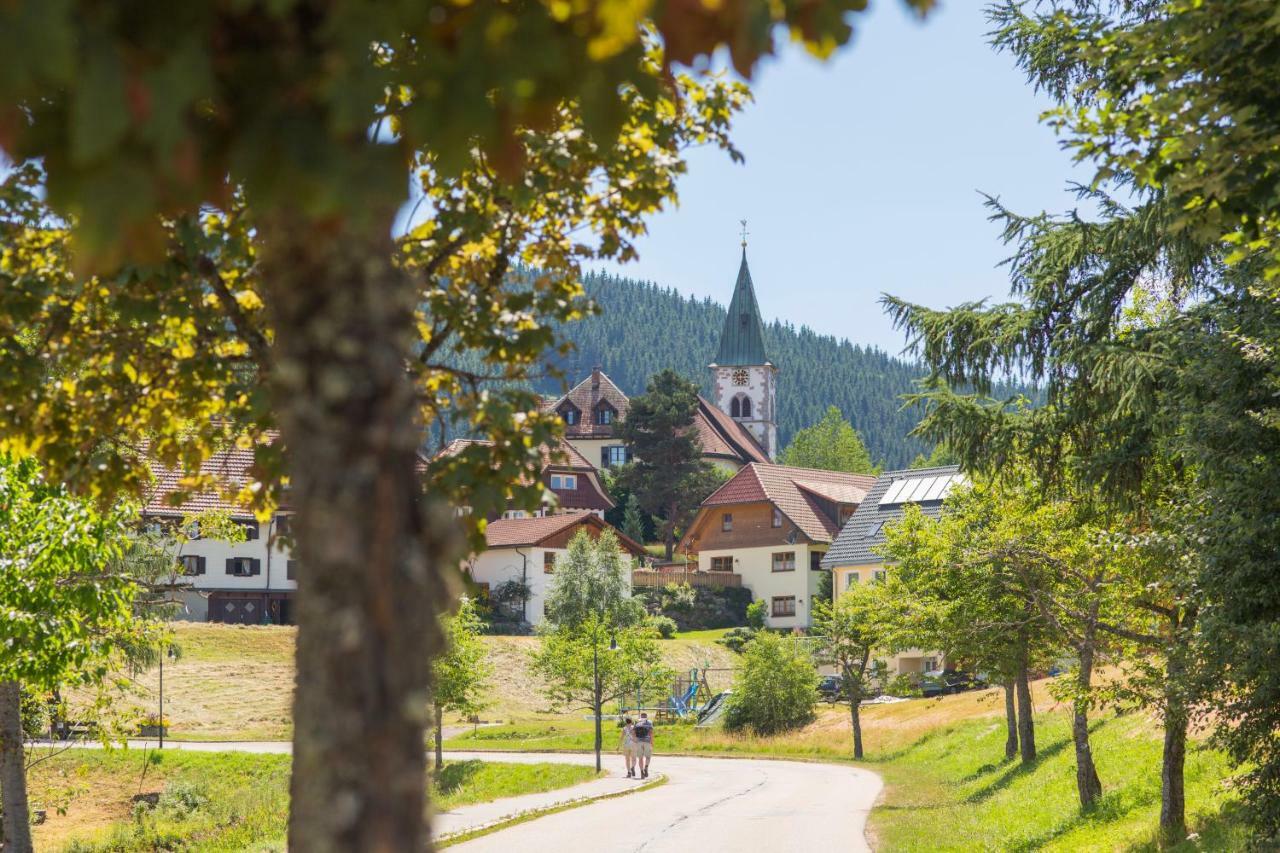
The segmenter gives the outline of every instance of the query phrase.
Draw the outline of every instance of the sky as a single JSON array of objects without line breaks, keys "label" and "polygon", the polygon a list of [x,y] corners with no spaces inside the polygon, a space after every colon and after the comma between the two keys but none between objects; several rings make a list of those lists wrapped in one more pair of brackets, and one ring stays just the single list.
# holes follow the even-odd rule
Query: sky
[{"label": "sky", "polygon": [[1049,103],[1035,94],[1009,56],[995,53],[987,42],[982,0],[947,0],[922,23],[897,0],[873,0],[852,44],[825,64],[792,47],[760,68],[752,85],[755,101],[736,121],[731,135],[747,161],[738,166],[718,150],[695,150],[679,187],[680,207],[655,216],[639,246],[641,260],[608,270],[728,303],[741,256],[739,219],[748,219],[748,258],[763,315],[898,354],[906,343],[877,303],[883,292],[935,307],[1008,294],[1007,273],[999,264],[1010,253],[982,202],[985,191],[1021,212],[1071,209],[1068,181],[1088,179],[1038,117]]}]

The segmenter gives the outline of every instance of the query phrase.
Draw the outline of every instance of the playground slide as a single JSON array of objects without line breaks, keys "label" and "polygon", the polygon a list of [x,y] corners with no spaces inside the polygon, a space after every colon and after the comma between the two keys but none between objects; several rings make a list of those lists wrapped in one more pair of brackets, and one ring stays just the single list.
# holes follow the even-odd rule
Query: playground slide
[{"label": "playground slide", "polygon": [[726,700],[732,691],[725,691],[712,698],[698,715],[698,721],[695,727],[709,727],[716,723],[726,710],[727,706]]}]

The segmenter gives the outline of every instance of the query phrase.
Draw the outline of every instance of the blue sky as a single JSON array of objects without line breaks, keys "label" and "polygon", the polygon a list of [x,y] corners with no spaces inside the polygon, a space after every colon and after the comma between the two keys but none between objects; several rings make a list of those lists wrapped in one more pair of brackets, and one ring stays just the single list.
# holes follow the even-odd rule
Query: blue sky
[{"label": "blue sky", "polygon": [[896,0],[875,0],[853,43],[829,63],[818,63],[796,48],[765,64],[752,84],[756,102],[736,121],[733,136],[747,163],[738,166],[717,151],[694,151],[680,189],[680,207],[656,216],[639,246],[641,259],[613,271],[726,303],[739,265],[739,219],[749,220],[748,258],[764,315],[898,353],[905,343],[876,302],[883,291],[937,307],[1007,293],[1007,276],[999,264],[1008,254],[978,192],[990,192],[1018,211],[1070,209],[1067,180],[1087,178],[1038,118],[1048,101],[1034,93],[1009,57],[988,46],[981,0],[942,0],[942,6],[921,23]]}]

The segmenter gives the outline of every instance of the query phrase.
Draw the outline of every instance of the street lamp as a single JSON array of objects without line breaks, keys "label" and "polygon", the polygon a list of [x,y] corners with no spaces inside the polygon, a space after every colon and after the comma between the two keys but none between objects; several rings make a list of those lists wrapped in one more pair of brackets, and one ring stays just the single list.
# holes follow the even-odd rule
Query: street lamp
[{"label": "street lamp", "polygon": [[[593,636],[593,690],[595,726],[595,763],[598,774],[602,768],[601,752],[602,748],[602,688],[599,670],[599,645]],[[611,633],[609,651],[617,651],[617,646],[616,636]]]},{"label": "street lamp", "polygon": [[176,660],[178,656],[178,650],[172,645],[166,643],[159,659],[159,691],[158,744],[158,749],[162,749],[164,745],[165,722],[164,715],[164,684],[163,669],[165,657]]}]

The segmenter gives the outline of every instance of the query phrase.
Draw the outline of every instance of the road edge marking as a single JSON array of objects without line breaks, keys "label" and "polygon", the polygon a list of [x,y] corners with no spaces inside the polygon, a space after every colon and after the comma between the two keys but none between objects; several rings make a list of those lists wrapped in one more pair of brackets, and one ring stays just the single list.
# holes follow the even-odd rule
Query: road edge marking
[{"label": "road edge marking", "polygon": [[642,785],[627,789],[588,797],[582,797],[542,808],[532,809],[502,818],[488,824],[463,830],[433,839],[433,844],[436,849],[441,849],[468,841],[547,816],[603,801],[631,795],[656,788],[666,783],[669,778],[664,774],[659,774],[656,778]]}]

